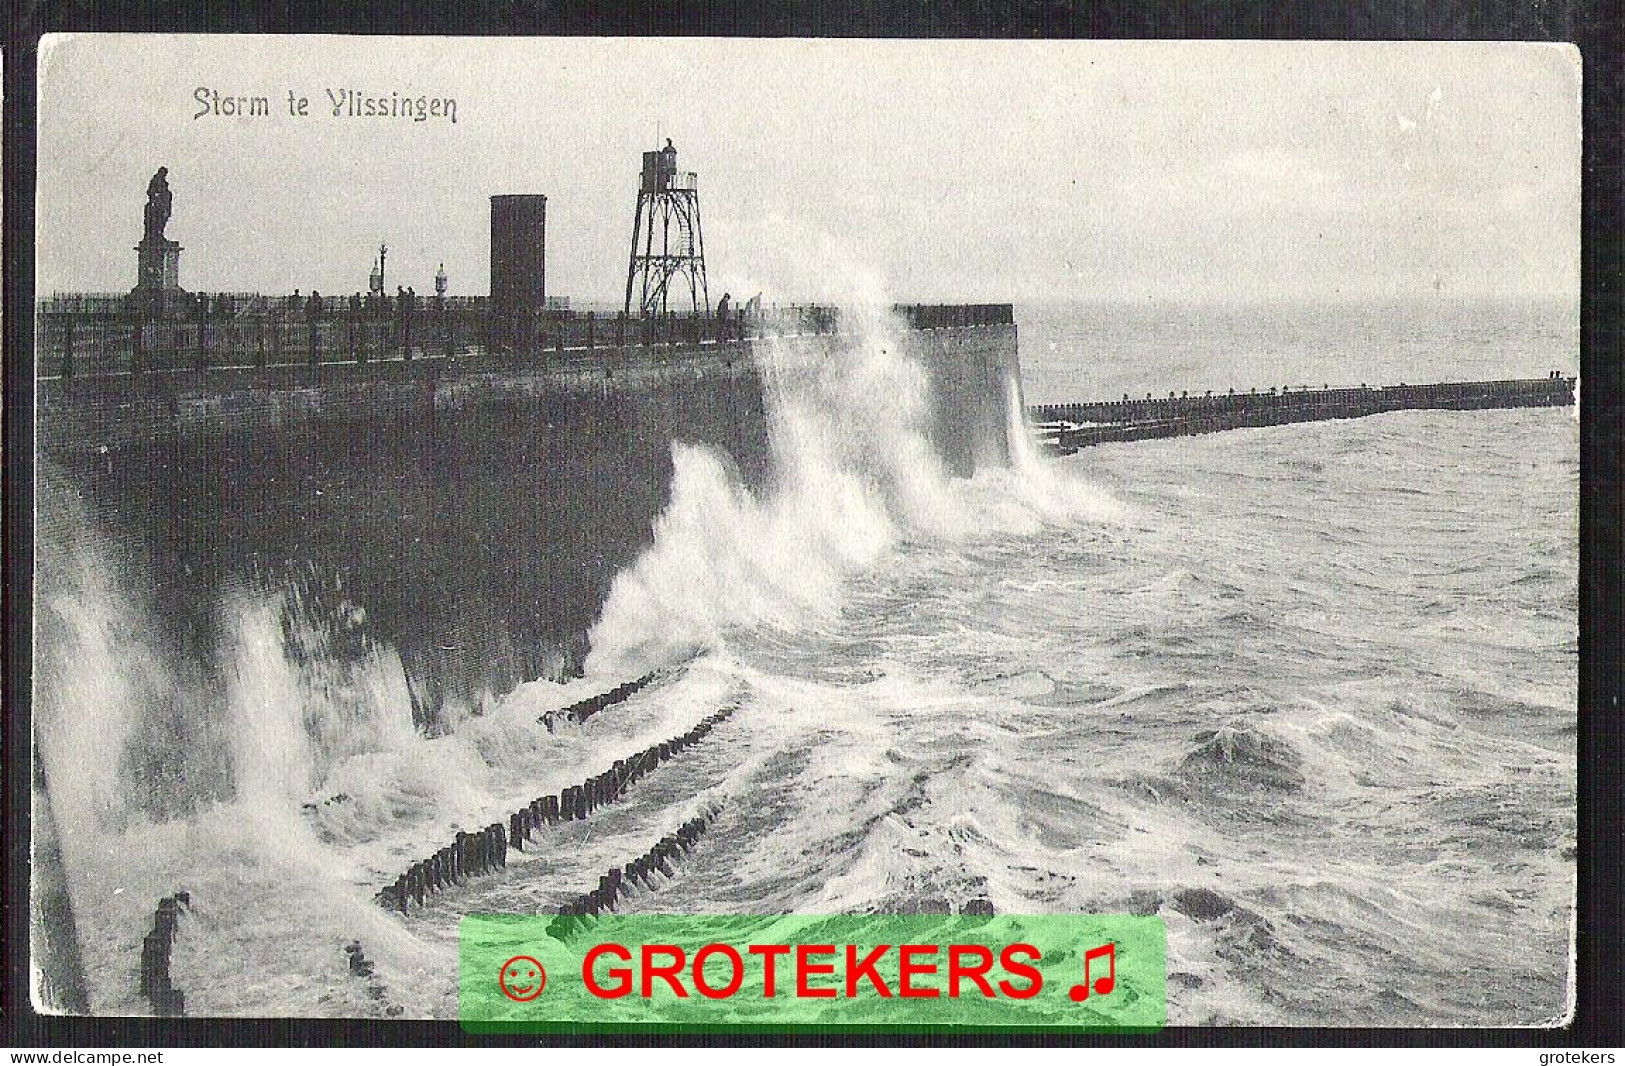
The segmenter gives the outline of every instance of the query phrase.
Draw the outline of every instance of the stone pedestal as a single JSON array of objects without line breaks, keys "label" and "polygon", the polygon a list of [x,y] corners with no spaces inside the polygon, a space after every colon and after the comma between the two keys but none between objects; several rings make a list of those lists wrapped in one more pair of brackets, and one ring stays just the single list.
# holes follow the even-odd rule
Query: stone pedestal
[{"label": "stone pedestal", "polygon": [[146,302],[155,313],[161,314],[174,306],[174,298],[182,294],[178,279],[180,253],[183,249],[178,242],[160,237],[155,239],[148,237],[135,248],[138,254],[138,282],[132,294]]}]

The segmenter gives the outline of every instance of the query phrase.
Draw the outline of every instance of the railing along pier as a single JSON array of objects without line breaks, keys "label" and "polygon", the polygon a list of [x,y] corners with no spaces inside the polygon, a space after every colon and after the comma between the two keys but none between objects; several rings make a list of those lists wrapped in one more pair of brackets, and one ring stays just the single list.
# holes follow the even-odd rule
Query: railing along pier
[{"label": "railing along pier", "polygon": [[[748,311],[738,306],[723,314],[647,315],[550,310],[523,316],[497,316],[486,297],[291,296],[271,297],[258,294],[198,293],[175,299],[161,317],[122,296],[57,296],[40,302],[37,318],[37,373],[41,379],[300,365],[316,370],[326,364],[425,360],[503,354],[519,361],[593,360],[609,349],[711,346],[773,337],[844,333],[849,325],[838,307],[816,304],[768,305]],[[897,305],[892,309],[910,331],[1001,325],[1013,322],[1011,304],[991,305]]]}]

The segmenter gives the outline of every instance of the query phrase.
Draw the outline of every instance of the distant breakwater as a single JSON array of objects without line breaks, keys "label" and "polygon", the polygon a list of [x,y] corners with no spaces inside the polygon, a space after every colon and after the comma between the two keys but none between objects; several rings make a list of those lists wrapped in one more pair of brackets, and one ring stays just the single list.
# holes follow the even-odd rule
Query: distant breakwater
[{"label": "distant breakwater", "polygon": [[1550,376],[1538,379],[1330,389],[1211,394],[1123,400],[1030,407],[1029,414],[1046,449],[1068,455],[1083,447],[1106,443],[1210,433],[1241,428],[1360,417],[1405,410],[1475,410],[1505,408],[1573,406],[1575,399],[1576,378]]}]

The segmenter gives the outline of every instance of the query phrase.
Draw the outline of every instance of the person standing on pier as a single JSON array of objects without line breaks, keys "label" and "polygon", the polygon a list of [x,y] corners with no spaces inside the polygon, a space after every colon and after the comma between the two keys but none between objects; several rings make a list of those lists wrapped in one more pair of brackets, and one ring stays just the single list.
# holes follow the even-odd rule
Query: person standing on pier
[{"label": "person standing on pier", "polygon": [[717,340],[720,342],[728,339],[728,317],[730,309],[731,294],[725,291],[718,303],[716,312],[717,318]]},{"label": "person standing on pier", "polygon": [[313,289],[306,302],[306,310],[309,340],[309,360],[311,364],[319,363],[320,345],[320,321],[324,307],[323,299],[318,291]]}]

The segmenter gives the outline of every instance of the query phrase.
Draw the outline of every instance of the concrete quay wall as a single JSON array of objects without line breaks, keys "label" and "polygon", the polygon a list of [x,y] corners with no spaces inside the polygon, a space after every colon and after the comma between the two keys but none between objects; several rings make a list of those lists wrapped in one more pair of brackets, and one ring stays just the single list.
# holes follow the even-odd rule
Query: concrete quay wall
[{"label": "concrete quay wall", "polygon": [[[164,667],[128,689],[145,700],[124,758],[141,780],[160,782],[149,799],[156,814],[230,792],[229,738],[209,734],[227,701],[224,653],[236,637],[243,602],[269,603],[280,616],[284,657],[340,679],[398,658],[417,726],[435,734],[461,713],[476,713],[523,681],[578,675],[588,650],[587,637],[616,575],[653,542],[655,520],[671,499],[673,443],[699,444],[724,457],[752,493],[771,493],[775,474],[767,394],[756,345],[773,344],[775,358],[806,363],[839,358],[846,337],[826,333],[764,340],[595,350],[592,357],[543,362],[511,355],[114,374],[37,382],[36,660],[40,702],[70,699],[86,656],[76,603],[106,598],[146,660]],[[900,341],[928,376],[928,435],[948,468],[962,475],[1007,459],[1011,397],[1020,402],[1015,326],[1003,324],[904,330]]]}]

